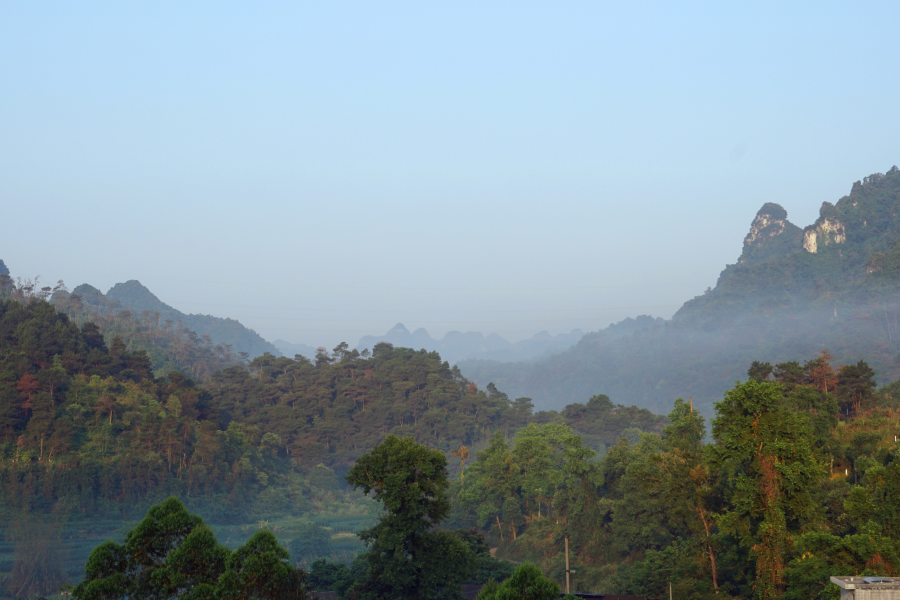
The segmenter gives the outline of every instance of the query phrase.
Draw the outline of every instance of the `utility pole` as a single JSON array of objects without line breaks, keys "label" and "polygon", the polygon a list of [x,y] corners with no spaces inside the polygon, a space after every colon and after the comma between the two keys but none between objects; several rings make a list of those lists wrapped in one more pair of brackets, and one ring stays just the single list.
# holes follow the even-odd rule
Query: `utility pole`
[{"label": "utility pole", "polygon": [[566,588],[566,594],[570,594],[570,577],[569,554],[569,550],[568,545],[569,537],[567,532],[564,537],[565,545],[565,566]]}]

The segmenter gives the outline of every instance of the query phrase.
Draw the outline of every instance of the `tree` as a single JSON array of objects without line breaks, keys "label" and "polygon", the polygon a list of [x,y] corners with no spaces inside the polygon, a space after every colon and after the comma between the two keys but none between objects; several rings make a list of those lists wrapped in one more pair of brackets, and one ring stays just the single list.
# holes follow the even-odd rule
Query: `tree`
[{"label": "tree", "polygon": [[473,558],[465,543],[450,533],[433,529],[448,517],[450,506],[447,496],[448,483],[445,454],[408,439],[390,435],[368,453],[359,458],[345,479],[356,488],[372,494],[384,506],[384,513],[376,526],[359,534],[369,547],[365,556],[369,566],[366,576],[355,586],[361,598],[384,598],[389,597],[425,599],[439,597],[456,586],[458,581],[470,573]]},{"label": "tree", "polygon": [[259,530],[229,557],[227,570],[220,578],[216,591],[216,598],[223,600],[267,599],[276,600],[303,600],[308,597],[306,572],[291,566],[289,553],[279,545],[273,533],[267,530]]},{"label": "tree", "polygon": [[460,475],[461,485],[464,485],[464,476],[465,462],[469,459],[470,455],[468,447],[464,445],[460,445],[459,449],[451,450],[450,454],[454,456],[460,460],[460,469],[461,467]]},{"label": "tree", "polygon": [[213,532],[198,516],[189,514],[183,504],[174,497],[152,508],[136,528],[129,532],[123,546],[109,540],[92,551],[85,569],[85,579],[74,589],[74,597],[86,600],[110,600],[132,598],[158,599],[183,598],[199,599],[203,598],[281,600],[306,598],[305,573],[290,566],[288,553],[280,547],[271,532],[260,531],[234,553],[218,543]]},{"label": "tree", "polygon": [[822,350],[817,358],[806,362],[804,368],[808,381],[827,396],[830,393],[834,393],[838,382],[838,378],[831,364],[835,357],[826,350]]},{"label": "tree", "polygon": [[560,590],[559,585],[544,576],[542,572],[536,566],[527,563],[517,567],[510,577],[498,586],[486,586],[478,596],[478,600],[554,600],[560,597]]},{"label": "tree", "polygon": [[840,368],[837,375],[837,391],[841,398],[840,402],[848,411],[852,410],[855,415],[859,412],[861,405],[871,399],[876,386],[875,379],[875,373],[865,361],[860,360],[856,365],[846,365]]},{"label": "tree", "polygon": [[335,588],[344,585],[349,588],[352,583],[346,581],[352,578],[350,570],[346,565],[336,562],[330,562],[323,557],[312,562],[309,572],[310,587],[316,591],[335,591]]},{"label": "tree", "polygon": [[726,493],[727,508],[719,520],[721,528],[735,537],[756,558],[755,589],[757,597],[764,599],[780,597],[785,587],[785,562],[791,533],[798,531],[810,518],[814,508],[811,494],[824,474],[824,470],[814,458],[807,421],[787,408],[779,384],[749,380],[727,392],[723,401],[716,403],[717,415],[713,422],[713,436],[718,445],[715,449],[715,465],[725,477],[728,486]]},{"label": "tree", "polygon": [[758,381],[763,381],[767,380],[774,370],[771,364],[767,362],[753,361],[747,373],[749,378]]},{"label": "tree", "polygon": [[716,561],[712,538],[713,516],[707,505],[711,490],[713,478],[706,460],[703,441],[706,431],[703,418],[699,413],[694,411],[681,399],[677,399],[669,417],[671,424],[664,429],[663,436],[666,451],[660,456],[660,460],[668,471],[667,488],[667,496],[676,501],[683,510],[678,516],[684,519],[686,525],[694,535],[702,531],[703,541],[709,561],[711,581],[714,588],[718,588]]}]

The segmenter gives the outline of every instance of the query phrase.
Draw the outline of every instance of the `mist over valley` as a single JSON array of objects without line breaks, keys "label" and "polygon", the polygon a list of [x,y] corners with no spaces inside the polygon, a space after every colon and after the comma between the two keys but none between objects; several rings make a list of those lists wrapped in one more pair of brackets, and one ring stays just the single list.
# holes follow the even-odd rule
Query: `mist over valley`
[{"label": "mist over valley", "polygon": [[900,171],[900,81],[893,73],[900,5],[881,0],[860,4],[408,3],[106,3],[0,4],[0,575],[0,600],[660,600],[820,600],[900,593]]}]

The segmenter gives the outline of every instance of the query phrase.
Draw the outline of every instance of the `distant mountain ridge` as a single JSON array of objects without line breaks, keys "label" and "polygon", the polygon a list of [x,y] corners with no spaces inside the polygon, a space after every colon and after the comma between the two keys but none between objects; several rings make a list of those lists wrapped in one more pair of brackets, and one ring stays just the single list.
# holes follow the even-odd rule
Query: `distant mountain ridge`
[{"label": "distant mountain ridge", "polygon": [[725,266],[714,290],[686,302],[673,317],[673,321],[696,320],[708,321],[726,314],[776,306],[813,308],[831,306],[839,311],[844,307],[872,300],[876,289],[883,286],[884,278],[875,273],[889,256],[900,251],[900,170],[895,166],[885,174],[876,173],[854,183],[849,195],[842,197],[837,203],[823,202],[818,219],[802,230],[789,222],[784,208],[767,202],[758,212],[745,239],[742,253],[736,264]]},{"label": "distant mountain ridge", "polygon": [[388,342],[397,347],[405,347],[439,352],[443,359],[453,364],[461,360],[483,358],[502,362],[527,361],[562,351],[573,346],[582,337],[583,332],[576,329],[569,333],[552,335],[545,331],[539,332],[529,339],[511,343],[494,332],[486,336],[479,332],[468,332],[450,331],[441,340],[433,339],[424,328],[420,328],[411,333],[402,323],[398,323],[383,336],[364,336],[355,347],[359,350],[372,349],[377,343]]},{"label": "distant mountain ridge", "polygon": [[106,294],[88,284],[79,285],[71,293],[80,297],[83,302],[98,307],[105,304],[116,304],[131,311],[138,316],[145,312],[161,314],[159,318],[161,324],[170,319],[174,324],[180,322],[185,326],[201,335],[208,335],[214,344],[226,344],[231,346],[236,353],[246,352],[251,359],[268,352],[276,356],[281,356],[281,352],[272,344],[268,342],[253,330],[246,327],[237,320],[198,314],[186,314],[164,303],[136,279],[114,285]]},{"label": "distant mountain ridge", "polygon": [[[458,364],[465,375],[482,386],[492,382],[512,396],[531,396],[537,408],[556,408],[601,392],[621,402],[665,412],[675,397],[695,397],[695,404],[710,415],[713,403],[737,380],[744,378],[752,360],[778,362],[811,360],[821,349],[829,349],[842,364],[865,360],[875,369],[881,384],[900,379],[900,170],[895,166],[884,174],[876,173],[854,183],[849,194],[835,203],[823,202],[816,222],[802,229],[788,221],[786,211],[777,204],[766,202],[753,219],[736,264],[726,265],[713,289],[684,303],[670,321],[642,319],[645,326],[624,322],[584,336],[574,348],[532,363],[503,364],[490,361],[464,361]],[[615,330],[631,332],[619,336]]]},{"label": "distant mountain ridge", "polygon": [[317,353],[317,348],[301,343],[292,343],[282,339],[277,339],[272,343],[285,357],[293,357],[297,355],[303,356],[309,359],[314,359]]}]

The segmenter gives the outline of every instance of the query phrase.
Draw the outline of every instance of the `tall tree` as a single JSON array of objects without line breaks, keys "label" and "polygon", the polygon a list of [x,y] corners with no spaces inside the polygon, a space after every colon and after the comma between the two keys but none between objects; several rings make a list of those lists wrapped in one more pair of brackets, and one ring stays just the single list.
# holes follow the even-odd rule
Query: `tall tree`
[{"label": "tall tree", "polygon": [[715,461],[728,483],[726,495],[727,507],[719,521],[722,529],[735,537],[754,556],[756,563],[754,587],[757,597],[765,600],[780,597],[785,587],[784,568],[789,546],[789,537],[813,516],[812,492],[824,475],[824,469],[816,462],[810,441],[809,424],[804,418],[786,407],[780,384],[749,380],[727,392],[723,401],[716,403],[717,415],[713,422],[713,437],[717,443]]},{"label": "tall tree", "polygon": [[416,443],[413,439],[390,435],[368,453],[358,459],[347,475],[347,481],[383,504],[384,513],[376,526],[361,533],[360,537],[370,546],[365,555],[369,568],[365,578],[356,584],[359,597],[368,599],[393,598],[411,598],[420,599],[437,598],[456,587],[457,582],[471,571],[473,557],[465,544],[457,536],[435,529],[449,514],[447,463],[444,453]]},{"label": "tall tree", "polygon": [[197,515],[191,515],[180,501],[173,497],[152,508],[136,528],[128,533],[124,546],[108,540],[93,550],[85,569],[85,579],[74,589],[74,596],[82,600],[124,600],[130,598],[157,600],[180,598],[196,600],[217,598],[223,600],[304,600],[308,597],[305,573],[290,566],[288,553],[280,547],[271,532],[259,531],[233,553],[218,543],[212,530]]}]

